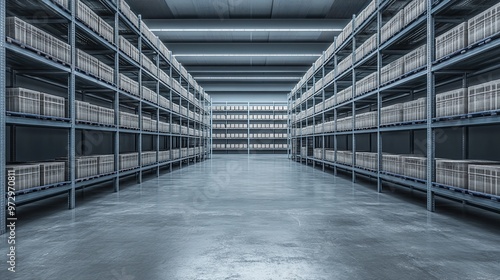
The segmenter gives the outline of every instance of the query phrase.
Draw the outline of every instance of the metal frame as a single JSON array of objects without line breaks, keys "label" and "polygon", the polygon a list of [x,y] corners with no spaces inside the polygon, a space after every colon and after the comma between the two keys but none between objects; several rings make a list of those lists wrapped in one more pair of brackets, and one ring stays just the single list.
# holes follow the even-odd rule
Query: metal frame
[{"label": "metal frame", "polygon": [[[73,63],[69,65],[64,65],[46,58],[36,53],[4,40],[0,40],[0,72],[5,73],[6,69],[6,52],[8,51],[42,65],[49,66],[59,71],[67,73],[67,84],[60,85],[68,88],[68,99],[69,117],[58,119],[45,118],[26,114],[17,114],[7,115],[5,105],[5,75],[0,76],[0,131],[0,150],[5,151],[6,147],[5,133],[7,124],[41,127],[56,127],[68,130],[68,150],[69,178],[68,182],[49,186],[45,189],[32,192],[22,191],[17,193],[19,202],[23,204],[50,196],[68,193],[68,209],[76,208],[76,190],[95,184],[109,181],[113,183],[113,191],[120,192],[119,181],[122,177],[134,174],[138,174],[138,180],[142,180],[142,171],[155,169],[158,176],[160,168],[182,163],[210,158],[211,151],[207,146],[210,142],[210,136],[195,136],[169,133],[151,132],[144,132],[145,135],[154,135],[156,141],[157,163],[130,170],[119,170],[119,159],[120,133],[131,133],[139,137],[139,144],[142,139],[143,130],[134,130],[121,128],[118,124],[119,120],[120,98],[132,100],[134,104],[138,104],[139,114],[142,114],[142,105],[154,108],[158,117],[160,111],[170,115],[170,124],[172,124],[172,116],[184,118],[188,124],[207,132],[212,128],[210,123],[206,124],[201,120],[184,117],[170,109],[166,109],[133,95],[126,93],[119,89],[119,75],[120,57],[142,72],[142,66],[128,58],[119,48],[119,29],[120,23],[125,23],[139,39],[139,46],[143,42],[157,53],[157,67],[161,58],[168,65],[166,71],[171,76],[174,72],[182,84],[187,84],[187,89],[194,89],[195,98],[201,101],[201,106],[182,97],[177,93],[181,101],[187,103],[190,110],[199,110],[201,116],[210,116],[211,100],[205,99],[203,88],[191,83],[191,80],[172,64],[171,53],[166,57],[148,41],[140,31],[119,11],[119,1],[100,1],[114,16],[114,44],[109,43],[76,18],[76,0],[70,0],[70,12],[62,9],[51,1],[42,0],[43,4],[68,21],[68,42],[71,47],[71,58]],[[115,157],[115,173],[101,175],[77,181],[75,171],[76,144],[76,130],[84,129],[113,132],[113,153]],[[77,83],[78,78],[78,82],[106,89],[113,93],[109,100],[115,110],[115,126],[99,126],[91,124],[83,124],[76,121],[75,106]],[[87,75],[76,69],[76,32],[82,32],[102,45],[114,55],[113,64],[115,70],[114,75],[115,83],[109,84]],[[197,143],[205,145],[206,153],[158,163],[159,140],[162,135],[170,138],[170,150],[172,150],[172,138],[179,138],[187,139],[188,144]],[[6,233],[6,196],[2,195],[0,199],[0,234]],[[3,0],[0,4],[0,37],[5,38],[5,26],[6,4]],[[160,83],[169,89],[170,95],[166,97],[171,100],[175,90],[161,81],[156,77],[148,77],[156,82],[156,93],[160,95]],[[3,158],[0,162],[0,177],[5,177],[5,167],[7,159]],[[1,179],[0,185],[5,191],[5,180]],[[139,160],[141,160],[141,154],[142,144],[139,148]],[[140,74],[139,83],[143,82]],[[38,80],[45,81],[42,76]],[[142,118],[139,123],[142,127]]]},{"label": "metal frame", "polygon": [[[353,114],[353,127],[350,131],[326,133],[313,133],[309,135],[302,135],[302,131],[290,137],[290,141],[295,141],[300,147],[307,146],[309,139],[317,139],[323,143],[323,155],[325,150],[326,139],[333,139],[335,162],[331,162],[308,156],[304,157],[295,150],[291,150],[290,158],[294,160],[299,158],[301,162],[324,165],[332,167],[336,176],[338,169],[352,173],[352,181],[355,182],[357,175],[376,177],[377,192],[382,192],[383,183],[388,182],[398,185],[423,190],[426,194],[426,208],[430,211],[435,211],[435,195],[490,209],[500,210],[500,203],[440,188],[434,183],[435,165],[435,136],[437,128],[448,127],[464,127],[462,135],[462,152],[463,158],[467,158],[468,127],[477,125],[500,124],[500,119],[495,111],[491,115],[478,113],[448,118],[434,118],[436,87],[445,84],[459,81],[459,79],[450,79],[441,84],[436,84],[436,73],[466,63],[468,59],[477,57],[497,49],[500,44],[500,39],[498,38],[443,61],[434,62],[435,26],[434,21],[437,13],[455,3],[457,0],[442,0],[433,7],[435,0],[427,0],[427,11],[391,38],[381,44],[380,33],[382,22],[382,13],[395,2],[391,0],[377,0],[377,11],[358,27],[354,26],[352,34],[334,51],[332,56],[326,57],[321,68],[325,69],[327,64],[333,63],[335,74],[334,80],[324,85],[322,89],[315,89],[315,93],[306,100],[301,100],[297,107],[288,109],[290,118],[295,114],[311,108],[311,99],[314,107],[316,98],[327,99],[324,93],[326,89],[335,96],[336,102],[339,83],[352,75],[353,98],[326,110],[324,109],[309,116],[290,122],[290,129],[301,129],[315,123],[316,118],[320,117],[325,122],[327,117],[334,122],[336,132],[339,111],[348,108]],[[425,129],[427,142],[426,153],[428,161],[426,173],[428,181],[416,183],[415,179],[388,173],[382,171],[382,133],[392,131],[412,131]],[[426,66],[389,83],[381,85],[382,52],[410,34],[416,28],[425,28],[428,35],[426,39],[427,47],[427,57]],[[381,126],[381,112],[383,96],[395,89],[417,87],[420,91],[426,90],[427,102],[426,108],[427,118],[421,122],[403,123],[399,125],[387,126]],[[353,54],[356,48],[356,36],[366,27],[371,24],[375,25],[378,34],[376,50],[361,59],[338,77],[337,72],[339,52],[350,44],[353,44]],[[356,138],[360,134],[376,134],[377,140],[378,165],[377,170],[366,170],[356,167],[355,162]],[[378,84],[377,89],[360,96],[355,96],[356,70],[362,65],[371,60],[376,55],[376,64]],[[367,102],[377,107],[377,127],[371,129],[355,130],[356,103],[362,101],[366,102],[368,98],[376,100]],[[337,163],[338,137],[345,137],[349,134],[352,138],[353,166],[349,166]],[[315,81],[320,70],[313,67],[311,76],[306,74],[288,96],[288,103],[292,106],[297,98],[301,98],[309,88],[309,81]],[[465,85],[470,77],[465,74],[462,80]],[[473,75],[480,75],[480,70]],[[324,69],[322,77],[326,77]]]}]

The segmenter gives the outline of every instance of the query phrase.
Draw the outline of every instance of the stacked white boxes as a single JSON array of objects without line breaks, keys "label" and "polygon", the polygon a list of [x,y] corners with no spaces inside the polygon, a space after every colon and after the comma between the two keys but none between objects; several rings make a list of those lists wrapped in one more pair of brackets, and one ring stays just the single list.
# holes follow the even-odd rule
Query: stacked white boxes
[{"label": "stacked white boxes", "polygon": [[363,152],[356,152],[356,166],[367,169],[373,170],[377,170],[378,155],[377,153]]},{"label": "stacked white boxes", "polygon": [[436,37],[435,42],[436,56],[436,60],[438,60],[465,48],[468,44],[467,31],[467,23],[466,22],[460,24],[439,36]]},{"label": "stacked white boxes", "polygon": [[500,2],[492,7],[470,19],[468,22],[468,43],[471,45],[498,33],[500,30]]},{"label": "stacked white boxes", "polygon": [[99,60],[92,56],[77,48],[76,53],[77,51],[76,67],[82,71],[86,73],[90,74],[96,77],[99,77]]},{"label": "stacked white boxes", "polygon": [[160,69],[159,72],[159,76],[160,80],[166,84],[167,85],[171,86],[171,79],[168,75],[168,74],[164,72],[164,71]]},{"label": "stacked white boxes", "polygon": [[69,0],[51,0],[53,1],[57,4],[61,6],[67,10],[69,10]]},{"label": "stacked white boxes", "polygon": [[495,166],[473,165],[469,165],[468,169],[469,177],[469,190],[493,195],[500,196],[500,166]]},{"label": "stacked white boxes", "polygon": [[113,173],[114,171],[114,166],[115,162],[114,159],[114,155],[110,154],[111,155],[99,155],[97,156],[98,166],[98,173],[96,174],[106,174]]},{"label": "stacked white boxes", "polygon": [[156,163],[156,152],[152,151],[147,151],[149,152],[142,152],[141,156],[141,160],[142,166],[145,166],[150,165]]},{"label": "stacked white boxes", "polygon": [[426,65],[427,61],[427,47],[426,43],[407,54],[403,57],[404,61],[404,73],[406,74],[413,71],[418,69]]},{"label": "stacked white boxes", "polygon": [[95,123],[99,123],[99,106],[91,104],[89,106],[89,119],[88,121]]},{"label": "stacked white boxes", "polygon": [[[39,162],[40,170],[40,186],[45,186],[54,184],[64,182],[66,178],[66,162]],[[16,180],[17,182],[17,177]]]},{"label": "stacked white boxes", "polygon": [[423,14],[427,9],[427,0],[412,0],[404,9],[404,26],[408,25]]},{"label": "stacked white boxes", "polygon": [[348,116],[350,117],[347,117],[340,119],[337,120],[337,132],[346,131],[352,130],[353,123],[352,116]]},{"label": "stacked white boxes", "polygon": [[390,105],[392,106],[383,107],[381,110],[381,125],[384,125],[398,123],[403,122],[403,104],[399,103],[401,104]]},{"label": "stacked white boxes", "polygon": [[127,92],[136,96],[140,96],[139,87],[139,83],[124,75],[125,74],[120,74],[119,84],[119,88]]},{"label": "stacked white boxes", "polygon": [[384,84],[390,81],[392,81],[402,76],[404,71],[404,57],[397,59],[396,60],[381,68],[380,72],[381,78],[381,83]]},{"label": "stacked white boxes", "polygon": [[142,98],[155,104],[158,102],[158,94],[152,90],[144,86],[142,88]]},{"label": "stacked white boxes", "polygon": [[142,66],[146,69],[152,74],[156,77],[157,75],[158,77],[158,69],[154,63],[144,54],[141,54],[142,64]]},{"label": "stacked white boxes", "polygon": [[100,61],[98,61],[99,69],[99,78],[109,83],[114,83],[114,69],[111,67]]},{"label": "stacked white boxes", "polygon": [[160,121],[158,124],[158,128],[159,132],[165,133],[169,133],[170,131],[170,124],[165,122]]},{"label": "stacked white boxes", "polygon": [[466,89],[462,88],[442,93],[436,95],[436,117],[440,117],[460,115],[467,113],[467,106]]},{"label": "stacked white boxes", "polygon": [[24,44],[51,56],[65,63],[71,63],[70,45],[46,32],[34,26],[27,23],[16,17],[8,17],[6,20],[6,36],[16,40],[23,44]]},{"label": "stacked white boxes", "polygon": [[377,2],[376,0],[372,0],[365,9],[363,9],[355,19],[355,25],[356,29],[360,27],[363,22],[371,15],[376,11],[377,6]]},{"label": "stacked white boxes", "polygon": [[352,151],[337,151],[337,162],[342,164],[349,165],[353,165],[353,155]]},{"label": "stacked white boxes", "polygon": [[126,128],[135,129],[139,129],[139,116],[137,115],[125,112],[120,112],[120,126]]},{"label": "stacked white boxes", "polygon": [[335,160],[335,156],[334,158],[335,151],[330,149],[325,149],[325,160],[332,162],[336,161]]},{"label": "stacked white boxes", "polygon": [[339,92],[338,91],[337,97],[337,101],[336,105],[341,104],[346,101],[347,101],[353,98],[353,93],[352,86],[351,86],[347,88]]},{"label": "stacked white boxes", "polygon": [[145,21],[141,21],[141,33],[149,40],[152,45],[157,46],[158,42],[158,40],[156,36],[154,34],[148,27],[144,22]]},{"label": "stacked white boxes", "polygon": [[382,157],[382,169],[383,171],[395,174],[403,175],[403,156],[401,155],[387,154],[383,154]]},{"label": "stacked white boxes", "polygon": [[75,163],[76,167],[75,169],[76,175],[75,175],[77,179],[85,178],[94,176],[98,174],[98,161],[97,157],[80,157],[75,159]]},{"label": "stacked white boxes", "polygon": [[148,117],[144,116],[142,116],[142,129],[146,131],[156,131],[156,121],[155,121]]},{"label": "stacked white boxes", "polygon": [[139,154],[137,153],[130,153],[126,154],[120,154],[119,157],[119,164],[120,170],[124,170],[131,169],[139,167]]},{"label": "stacked white boxes", "polygon": [[385,24],[382,26],[381,31],[381,43],[385,42],[396,34],[403,28],[404,24],[404,10],[400,10],[398,13]]},{"label": "stacked white boxes", "polygon": [[109,125],[114,125],[115,123],[115,111],[112,109],[102,107],[98,107],[99,111],[98,112],[98,119],[100,124]]},{"label": "stacked white boxes", "polygon": [[353,21],[351,20],[342,31],[338,36],[336,42],[336,47],[339,48],[346,39],[352,34],[353,28]]},{"label": "stacked white boxes", "polygon": [[468,184],[469,176],[468,171],[470,165],[486,165],[494,163],[490,161],[459,160],[436,159],[436,182],[443,185],[466,189],[468,188]]},{"label": "stacked white boxes", "polygon": [[356,82],[356,96],[359,96],[369,92],[377,88],[378,84],[377,79],[377,72],[375,72]]},{"label": "stacked white boxes", "polygon": [[364,42],[361,46],[356,49],[355,54],[355,61],[359,61],[366,56],[373,52],[377,47],[377,34],[374,34]]},{"label": "stacked white boxes", "polygon": [[416,100],[404,103],[403,106],[403,120],[404,122],[425,120],[427,117],[426,98],[424,97],[425,98],[420,98]]},{"label": "stacked white boxes", "polygon": [[188,148],[181,148],[180,150],[180,154],[181,158],[189,157],[188,156]]},{"label": "stacked white boxes", "polygon": [[181,130],[180,125],[178,124],[171,124],[171,132],[176,134],[180,134]]},{"label": "stacked white boxes", "polygon": [[356,116],[355,121],[355,128],[357,129],[361,129],[372,128],[377,126],[377,111],[373,111],[371,112],[363,113]]},{"label": "stacked white boxes", "polygon": [[333,81],[335,77],[335,70],[333,70],[331,71],[325,75],[324,80],[323,78],[324,85],[326,85]]},{"label": "stacked white boxes", "polygon": [[181,158],[180,151],[179,149],[175,149],[173,150],[172,151],[172,159],[177,159]]},{"label": "stacked white boxes", "polygon": [[46,116],[61,117],[61,118],[65,117],[65,99],[62,97],[41,93],[40,96],[40,102],[41,106],[40,110],[40,114]]},{"label": "stacked white boxes", "polygon": [[338,76],[345,72],[347,70],[352,66],[352,53],[348,55],[348,56],[338,63],[337,70],[337,74]]},{"label": "stacked white boxes", "polygon": [[119,38],[119,48],[127,55],[135,61],[138,62],[140,62],[140,55],[139,50],[128,41],[125,37],[121,36]]},{"label": "stacked white boxes", "polygon": [[165,162],[170,160],[170,151],[159,151],[158,158],[159,156],[159,162]]},{"label": "stacked white boxes", "polygon": [[468,112],[470,113],[487,111],[500,109],[500,80],[493,81],[474,86],[468,88],[469,95],[468,96]]},{"label": "stacked white boxes", "polygon": [[423,157],[413,156],[406,156],[404,157],[403,158],[403,167],[404,175],[408,177],[420,179],[425,180],[427,179],[427,158]]},{"label": "stacked white boxes", "polygon": [[31,164],[29,165],[6,165],[6,169],[14,171],[16,176],[14,189],[17,191],[23,190],[27,189],[40,186],[40,165],[36,164]]},{"label": "stacked white boxes", "polygon": [[114,28],[104,20],[101,18],[99,18],[99,34],[103,37],[108,41],[112,43],[114,43]]},{"label": "stacked white boxes", "polygon": [[84,23],[91,29],[96,32],[99,33],[99,16],[80,0],[76,0],[77,3],[76,18],[80,20]]},{"label": "stacked white boxes", "polygon": [[314,158],[319,159],[323,159],[323,148],[315,148],[313,152],[313,154]]},{"label": "stacked white boxes", "polygon": [[41,97],[41,93],[39,92],[23,88],[7,88],[6,91],[7,96],[6,101],[6,109],[7,111],[23,113],[40,115],[41,103],[40,104]]},{"label": "stacked white boxes", "polygon": [[90,121],[90,103],[76,100],[75,102],[76,112],[76,120],[83,121]]},{"label": "stacked white boxes", "polygon": [[301,147],[300,152],[301,150],[301,157],[307,157],[307,153],[308,151],[307,147]]}]

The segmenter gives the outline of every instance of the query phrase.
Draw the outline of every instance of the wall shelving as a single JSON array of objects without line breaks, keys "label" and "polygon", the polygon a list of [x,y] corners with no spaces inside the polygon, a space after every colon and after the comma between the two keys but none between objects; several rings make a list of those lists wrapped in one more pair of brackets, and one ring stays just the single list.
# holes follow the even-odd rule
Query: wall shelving
[{"label": "wall shelving", "polygon": [[260,153],[285,154],[287,150],[288,127],[287,124],[287,106],[286,102],[214,102],[212,108],[212,148],[214,153]]},{"label": "wall shelving", "polygon": [[[130,9],[125,1],[93,0],[40,0],[28,2],[7,0],[0,3],[0,35],[3,39],[0,46],[0,70],[7,74],[0,78],[0,109],[1,149],[6,152],[0,166],[0,175],[5,175],[6,167],[19,170],[19,180],[28,179],[26,184],[20,184],[16,192],[16,203],[20,204],[67,192],[69,208],[75,208],[75,193],[77,189],[104,182],[113,182],[114,190],[119,192],[119,180],[127,176],[135,175],[140,183],[145,172],[154,172],[158,175],[161,169],[188,164],[210,157],[210,98],[165,46]],[[0,200],[0,234],[5,230],[5,195]],[[36,20],[31,17],[41,10],[46,16],[45,20]],[[43,180],[30,182],[33,178],[39,176]],[[44,180],[48,175],[53,180]],[[6,189],[2,180],[2,188]]]},{"label": "wall shelving", "polygon": [[[291,130],[289,155],[291,159],[322,167],[332,167],[335,173],[349,172],[354,182],[359,175],[371,178],[377,182],[377,191],[381,192],[385,183],[391,183],[423,191],[427,196],[427,210],[435,210],[435,195],[490,209],[500,210],[499,176],[497,169],[500,151],[490,144],[497,138],[499,121],[497,100],[500,93],[497,85],[500,78],[499,54],[500,34],[500,4],[496,1],[469,2],[454,0],[415,0],[411,1],[389,0],[374,0],[356,16],[289,94],[289,111]],[[449,181],[450,177],[462,178],[460,183]],[[487,187],[477,187],[483,183]]]}]

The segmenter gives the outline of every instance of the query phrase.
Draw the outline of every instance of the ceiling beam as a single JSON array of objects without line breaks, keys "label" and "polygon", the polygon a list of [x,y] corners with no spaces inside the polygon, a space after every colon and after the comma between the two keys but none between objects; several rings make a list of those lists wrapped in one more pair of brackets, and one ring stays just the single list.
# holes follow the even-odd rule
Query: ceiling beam
[{"label": "ceiling beam", "polygon": [[306,30],[321,32],[340,32],[348,22],[348,20],[326,19],[227,19],[223,20],[215,19],[148,19],[144,21],[153,32],[186,32],[203,30],[203,32],[223,32],[227,31],[234,32],[256,32],[260,30],[264,32],[285,32],[308,31]]},{"label": "ceiling beam", "polygon": [[192,74],[203,73],[265,73],[305,73],[311,66],[231,66],[186,66],[187,70]]},{"label": "ceiling beam", "polygon": [[296,83],[284,84],[262,84],[256,83],[243,85],[239,84],[226,83],[224,84],[211,84],[201,83],[202,87],[208,92],[290,92]]},{"label": "ceiling beam", "polygon": [[168,43],[167,41],[166,46],[176,55],[199,54],[224,54],[228,52],[232,54],[253,54],[257,53],[264,54],[292,54],[309,53],[320,54],[329,47],[330,43],[292,43],[232,43],[228,42],[214,43]]}]

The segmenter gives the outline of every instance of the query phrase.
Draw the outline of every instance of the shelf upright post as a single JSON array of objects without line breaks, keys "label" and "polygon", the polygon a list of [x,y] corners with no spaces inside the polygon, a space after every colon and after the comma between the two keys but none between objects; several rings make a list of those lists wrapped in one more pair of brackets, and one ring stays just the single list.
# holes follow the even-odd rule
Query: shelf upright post
[{"label": "shelf upright post", "polygon": [[6,141],[5,137],[6,133],[6,117],[5,113],[6,109],[6,99],[5,90],[6,86],[5,75],[6,68],[5,41],[5,27],[6,5],[6,1],[0,1],[0,38],[4,38],[0,42],[0,116],[0,151],[4,156],[0,160],[0,183],[1,194],[0,197],[0,235],[4,234],[7,230],[6,226],[7,217],[6,208],[7,204],[6,197],[6,179],[5,167],[6,157]]},{"label": "shelf upright post", "polygon": [[138,47],[140,55],[140,66],[138,75],[139,77],[139,81],[140,98],[138,110],[139,122],[139,127],[138,140],[136,144],[138,153],[138,158],[139,168],[137,181],[139,184],[142,183],[142,140],[143,136],[142,134],[143,130],[142,109],[143,100],[144,94],[142,86],[143,85],[142,80],[143,67],[142,46],[143,35],[141,31],[142,29],[142,17],[143,16],[139,15],[139,34]]},{"label": "shelf upright post", "polygon": [[313,159],[312,161],[313,169],[316,165],[316,161],[314,158],[314,151],[316,148],[316,118],[315,113],[316,113],[315,109],[316,101],[316,78],[314,74],[316,70],[315,68],[315,64],[313,64],[313,75],[312,79],[313,83],[312,89],[313,87],[312,101],[311,99],[312,105],[312,113],[313,111],[312,120],[312,126],[313,124],[312,131],[313,131],[312,136],[312,144],[313,152],[312,157]]},{"label": "shelf upright post", "polygon": [[377,43],[377,96],[377,157],[377,192],[380,193],[382,192],[382,181],[380,177],[382,168],[382,162],[383,158],[382,153],[382,135],[380,129],[382,109],[382,96],[380,92],[381,78],[380,74],[382,66],[382,56],[380,50],[380,32],[382,24],[382,13],[380,9],[381,0],[378,0],[377,7],[377,37],[376,35]]},{"label": "shelf upright post", "polygon": [[[157,167],[156,174],[158,178],[160,175],[159,152],[160,148],[160,133],[158,127],[159,129],[160,115],[160,108],[159,104],[160,104],[159,100],[160,96],[160,82],[157,78],[156,83],[157,103],[158,107],[156,109],[156,124],[157,124],[155,129],[156,137],[156,163]],[[157,52],[156,57],[157,77],[159,77],[160,63],[160,54],[161,53]],[[157,38],[157,46],[161,43],[159,38]]]},{"label": "shelf upright post", "polygon": [[435,199],[432,184],[435,171],[435,164],[434,160],[435,154],[435,136],[432,127],[432,114],[434,110],[435,84],[435,77],[432,71],[432,64],[434,56],[434,40],[435,36],[434,19],[432,12],[432,8],[433,0],[427,0],[427,41],[427,109],[427,129],[426,127],[427,142],[427,210],[434,212],[435,210]]},{"label": "shelf upright post", "polygon": [[[325,165],[324,161],[325,155],[325,134],[324,130],[325,116],[325,110],[324,106],[325,98],[325,91],[324,87],[325,83],[323,81],[323,86],[322,90],[321,101],[323,105],[321,109],[321,115],[322,133],[321,131],[322,137],[322,159],[321,157],[322,163],[322,170],[325,171]],[[322,73],[322,77],[324,80],[325,76],[325,67],[324,63],[326,62],[325,59],[326,52],[324,51],[323,50]]]},{"label": "shelf upright post", "polygon": [[[338,175],[337,164],[337,157],[338,141],[337,136],[338,138],[337,132],[338,108],[337,110],[338,100],[338,83],[336,80],[336,78],[338,74],[338,68],[337,70],[338,62],[338,56],[336,52],[333,54],[335,75],[334,82],[334,127],[333,131],[334,145],[334,156],[333,160],[335,164],[334,165],[334,175],[336,176]],[[335,37],[333,44],[335,44],[335,49],[336,47],[336,39]]]},{"label": "shelf upright post", "polygon": [[[356,115],[356,104],[354,100],[352,102],[352,157],[352,182],[355,183],[356,181],[356,173],[354,169],[356,165],[356,135],[355,131]],[[352,59],[352,81],[353,95],[355,98],[356,88],[356,70],[354,69],[354,65],[355,57],[353,54]],[[354,54],[356,45],[354,36],[353,35],[352,42],[352,46],[353,48],[352,53]],[[355,16],[353,14],[353,21],[355,20]]]},{"label": "shelf upright post", "polygon": [[76,165],[76,118],[75,93],[76,87],[75,83],[76,77],[75,78],[76,54],[76,7],[77,1],[73,0],[71,2],[71,21],[69,25],[69,43],[71,47],[71,71],[69,81],[68,94],[69,114],[70,112],[71,125],[69,135],[68,152],[69,150],[68,160],[69,176],[71,187],[68,193],[68,209],[75,209],[76,199],[75,200],[76,192],[75,186],[76,176],[76,171],[75,173]]},{"label": "shelf upright post", "polygon": [[250,152],[250,102],[247,102],[247,135],[247,153],[249,156]]},{"label": "shelf upright post", "polygon": [[[169,122],[169,148],[168,146],[169,152],[169,159],[170,163],[169,166],[169,170],[172,171],[173,165],[173,135],[172,131],[173,123],[173,103],[172,82],[169,89],[169,99],[170,103]],[[173,81],[172,74],[173,74],[172,53],[170,50],[168,56],[169,62],[169,76]]]},{"label": "shelf upright post", "polygon": [[[114,114],[116,127],[115,131],[114,140],[114,170],[117,172],[113,182],[114,192],[119,192],[120,188],[119,183],[119,151],[120,143],[119,114],[119,102],[120,98],[119,87],[119,54],[119,48],[117,43],[115,54],[115,80],[117,87],[115,92],[114,109],[115,110]],[[117,9],[115,12],[114,41],[119,43],[119,13],[121,2],[117,0]]]},{"label": "shelf upright post", "polygon": [[[461,129],[462,139],[462,159],[468,159],[469,153],[469,129],[467,126],[463,126]],[[467,73],[464,73],[462,81],[462,88],[466,89],[469,85],[468,84],[468,78]]]}]

